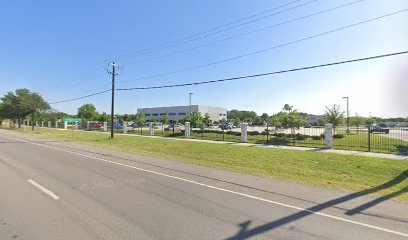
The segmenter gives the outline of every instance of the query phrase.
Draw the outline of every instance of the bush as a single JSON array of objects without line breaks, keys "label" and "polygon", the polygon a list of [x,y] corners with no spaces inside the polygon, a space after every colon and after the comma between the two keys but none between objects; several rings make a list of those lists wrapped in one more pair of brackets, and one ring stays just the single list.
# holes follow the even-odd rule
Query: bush
[{"label": "bush", "polygon": [[272,135],[280,138],[285,137],[286,137],[286,134],[284,133],[275,133]]},{"label": "bush", "polygon": [[289,143],[289,139],[288,138],[280,137],[275,137],[269,140],[270,145],[271,144],[276,145],[287,145]]},{"label": "bush", "polygon": [[396,148],[399,154],[408,154],[408,146],[401,145],[397,145]]},{"label": "bush", "polygon": [[311,136],[312,140],[321,140],[324,138],[320,135],[316,136],[312,136],[312,138]]},{"label": "bush", "polygon": [[344,135],[342,134],[335,134],[334,133],[333,138],[335,138],[339,139],[344,138]]},{"label": "bush", "polygon": [[309,136],[301,134],[300,134],[296,134],[295,137],[296,140],[304,140]]},{"label": "bush", "polygon": [[249,137],[250,136],[253,136],[260,135],[260,132],[258,131],[250,131],[252,132],[248,132]]}]

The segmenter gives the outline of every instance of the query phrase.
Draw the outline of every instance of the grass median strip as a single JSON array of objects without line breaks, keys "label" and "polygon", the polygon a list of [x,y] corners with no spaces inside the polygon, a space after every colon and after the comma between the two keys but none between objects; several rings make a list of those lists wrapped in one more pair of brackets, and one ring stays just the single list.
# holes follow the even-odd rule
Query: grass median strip
[{"label": "grass median strip", "polygon": [[[76,131],[72,138],[72,132],[44,128],[35,132],[20,130],[16,131],[37,135],[44,138],[58,139],[107,148],[127,152],[154,156],[197,164],[209,167],[224,169],[253,175],[276,178],[318,186],[355,192],[377,187],[372,194],[378,196],[390,196],[395,199],[408,201],[408,193],[403,190],[408,188],[408,161],[400,161],[351,155],[342,155],[338,154],[263,148],[184,141],[178,141],[156,138],[149,138],[122,136],[118,135],[112,140],[105,134]],[[379,188],[386,182],[392,183]],[[399,181],[392,181],[398,177]],[[406,176],[401,178],[401,173]],[[398,192],[400,194],[392,194]]]}]

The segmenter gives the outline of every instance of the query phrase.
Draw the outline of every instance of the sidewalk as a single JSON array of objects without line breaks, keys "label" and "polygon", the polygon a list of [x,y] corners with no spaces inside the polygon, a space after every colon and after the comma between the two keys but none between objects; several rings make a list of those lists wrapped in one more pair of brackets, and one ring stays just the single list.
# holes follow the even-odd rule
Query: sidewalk
[{"label": "sidewalk", "polygon": [[[341,154],[348,155],[354,155],[371,157],[380,158],[384,158],[398,160],[408,160],[408,156],[404,155],[390,154],[382,153],[366,152],[345,150],[327,149],[318,148],[302,147],[289,146],[260,144],[246,143],[233,142],[221,141],[208,140],[194,139],[178,138],[155,136],[151,136],[131,134],[115,133],[115,135],[137,137],[152,138],[156,138],[169,140],[188,141],[202,142],[206,143],[219,144],[225,144],[245,146],[252,147],[273,148],[278,149],[295,150],[300,151],[308,151],[321,152]],[[76,131],[87,132],[91,133],[110,134],[109,132],[85,131],[83,130],[73,130]],[[56,129],[59,130],[66,130],[64,129]]]}]

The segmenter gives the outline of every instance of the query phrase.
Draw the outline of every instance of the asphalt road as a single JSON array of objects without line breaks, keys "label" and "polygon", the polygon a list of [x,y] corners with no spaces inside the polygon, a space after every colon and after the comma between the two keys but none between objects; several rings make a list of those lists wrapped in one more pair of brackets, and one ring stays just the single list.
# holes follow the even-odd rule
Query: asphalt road
[{"label": "asphalt road", "polygon": [[[206,239],[408,239],[408,204],[366,196],[361,193],[352,194],[282,181],[251,176],[168,160],[122,153],[105,149],[42,139],[0,130],[0,239]],[[390,184],[399,183],[407,177],[406,172]],[[375,192],[377,187],[368,191]],[[395,194],[408,194],[404,192]]]}]

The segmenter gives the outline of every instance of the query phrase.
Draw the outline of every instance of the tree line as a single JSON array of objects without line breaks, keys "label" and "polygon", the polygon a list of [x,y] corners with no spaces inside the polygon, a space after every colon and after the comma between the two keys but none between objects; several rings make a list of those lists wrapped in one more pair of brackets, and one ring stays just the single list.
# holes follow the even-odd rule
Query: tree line
[{"label": "tree line", "polygon": [[[1,98],[0,105],[0,121],[4,119],[12,119],[20,127],[23,120],[38,121],[53,121],[62,120],[67,117],[78,117],[86,121],[110,122],[110,115],[105,112],[99,113],[94,105],[90,103],[85,104],[78,108],[76,115],[72,115],[52,109],[48,103],[43,99],[41,95],[24,88],[18,89],[14,92],[8,92]],[[227,112],[227,118],[220,121],[221,124],[228,122],[237,126],[242,122],[250,123],[252,125],[263,125],[267,124],[279,128],[298,128],[310,122],[312,115],[298,111],[291,105],[285,104],[280,112],[272,115],[265,113],[258,115],[253,111],[240,110],[234,109]],[[341,110],[340,105],[334,105],[330,107],[325,107],[324,114],[318,118],[314,125],[323,126],[327,123],[332,123],[334,128],[345,123],[345,112]],[[349,118],[350,126],[354,126],[358,127],[380,122],[386,120],[392,122],[403,122],[408,123],[408,118],[383,119],[374,117],[366,118],[356,114]],[[185,118],[179,120],[178,123],[190,122],[194,126],[211,125],[213,122],[208,115],[203,116],[199,113],[193,112],[188,114]],[[115,115],[115,121],[124,122],[133,122],[138,125],[142,125],[148,122],[143,112],[132,114]],[[168,115],[163,115],[156,119],[149,120],[155,122],[159,121],[164,124],[175,124],[176,121],[169,120]]]}]

